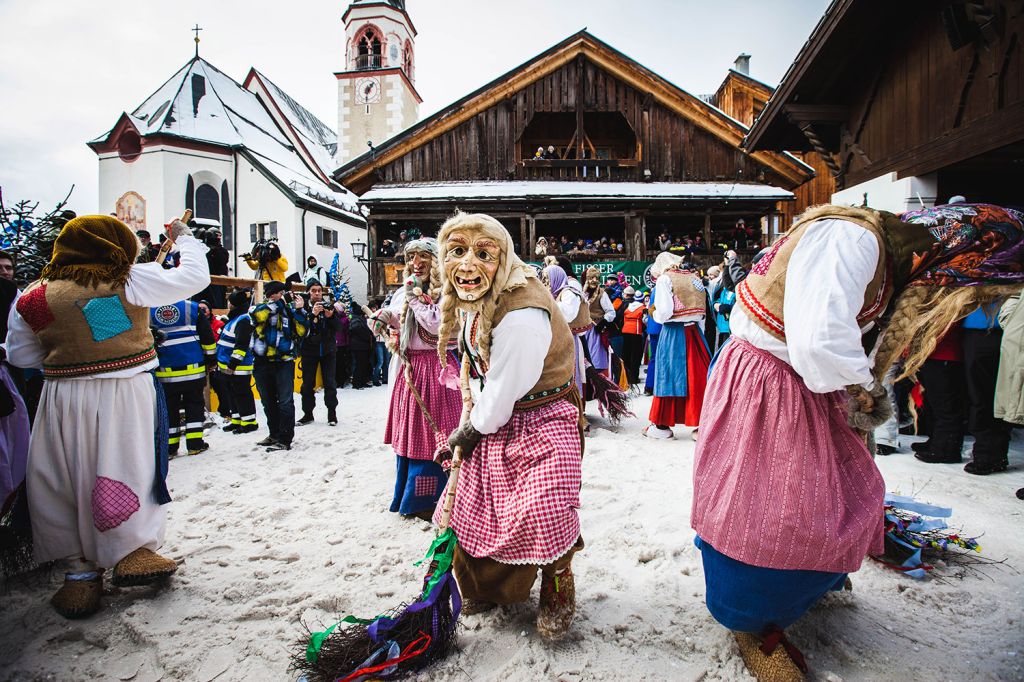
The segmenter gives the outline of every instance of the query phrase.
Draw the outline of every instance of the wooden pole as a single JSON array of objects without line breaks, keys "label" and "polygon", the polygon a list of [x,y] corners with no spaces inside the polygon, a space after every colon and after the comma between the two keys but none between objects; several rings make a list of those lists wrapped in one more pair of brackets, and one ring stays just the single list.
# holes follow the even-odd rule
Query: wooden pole
[{"label": "wooden pole", "polygon": [[[439,521],[439,534],[445,531],[449,525],[455,498],[458,480],[462,462],[462,447],[455,447],[449,475],[449,481],[441,517]],[[463,408],[459,424],[463,424],[468,421],[472,407],[472,397],[469,385],[469,376],[470,366],[468,350],[463,354],[460,375],[460,385],[462,396]]]}]

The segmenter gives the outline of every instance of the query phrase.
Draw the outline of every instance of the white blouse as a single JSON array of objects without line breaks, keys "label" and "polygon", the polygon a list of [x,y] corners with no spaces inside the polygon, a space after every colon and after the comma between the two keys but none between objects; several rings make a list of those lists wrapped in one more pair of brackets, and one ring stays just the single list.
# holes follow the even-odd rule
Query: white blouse
[{"label": "white blouse", "polygon": [[880,254],[877,239],[864,228],[845,220],[830,219],[819,221],[808,227],[792,254],[787,271],[784,310],[786,341],[780,341],[765,331],[746,315],[742,306],[734,306],[730,319],[732,334],[774,355],[794,368],[809,389],[816,393],[827,393],[852,385],[873,386],[872,363],[861,345],[862,333],[870,328],[870,323],[862,329],[855,318],[863,306],[865,292],[874,275]]}]

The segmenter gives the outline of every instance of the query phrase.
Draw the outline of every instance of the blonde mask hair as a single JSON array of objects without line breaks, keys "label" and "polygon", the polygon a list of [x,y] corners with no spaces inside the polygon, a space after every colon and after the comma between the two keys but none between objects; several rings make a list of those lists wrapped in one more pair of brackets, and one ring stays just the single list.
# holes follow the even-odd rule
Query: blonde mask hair
[{"label": "blonde mask hair", "polygon": [[452,232],[461,231],[489,238],[499,245],[500,251],[498,267],[490,288],[482,297],[474,301],[461,300],[446,272],[443,277],[438,353],[442,367],[446,364],[446,343],[455,333],[460,320],[459,310],[479,312],[478,342],[481,358],[488,363],[494,313],[499,295],[526,285],[529,278],[536,278],[535,270],[523,262],[515,253],[513,241],[505,227],[497,220],[487,214],[469,214],[458,211],[443,224],[438,234],[440,267],[444,270],[447,257],[447,241]]}]

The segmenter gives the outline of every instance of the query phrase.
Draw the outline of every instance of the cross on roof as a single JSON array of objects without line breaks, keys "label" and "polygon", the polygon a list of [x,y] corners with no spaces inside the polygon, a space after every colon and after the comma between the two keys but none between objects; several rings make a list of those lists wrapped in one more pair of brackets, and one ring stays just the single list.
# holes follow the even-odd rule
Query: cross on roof
[{"label": "cross on roof", "polygon": [[196,46],[195,49],[195,54],[197,58],[199,54],[199,42],[200,44],[199,32],[203,29],[196,24],[191,30],[195,33],[194,41]]}]

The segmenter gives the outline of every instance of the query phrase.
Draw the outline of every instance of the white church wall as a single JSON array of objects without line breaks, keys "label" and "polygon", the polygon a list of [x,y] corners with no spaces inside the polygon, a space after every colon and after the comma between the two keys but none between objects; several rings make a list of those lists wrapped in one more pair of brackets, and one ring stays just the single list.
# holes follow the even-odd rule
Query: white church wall
[{"label": "white church wall", "polygon": [[[335,218],[318,214],[309,209],[305,214],[306,236],[306,256],[314,256],[322,267],[329,269],[335,253],[339,253],[339,266],[344,269],[349,281],[349,288],[355,300],[362,304],[367,303],[368,277],[366,268],[354,259],[351,244],[355,242],[367,243],[367,232],[365,228],[353,226]],[[317,226],[332,230],[337,233],[337,250],[317,243]],[[301,221],[302,209],[297,208],[297,224]]]},{"label": "white church wall", "polygon": [[159,154],[150,153],[140,155],[133,163],[127,163],[115,153],[99,156],[98,208],[102,214],[115,214],[117,200],[127,192],[133,191],[140,195],[145,202],[145,210],[144,225],[132,225],[136,230],[142,227],[154,233],[162,228],[165,213],[163,175],[163,165]]},{"label": "white church wall", "polygon": [[233,256],[236,261],[236,271],[240,277],[249,277],[254,274],[244,261],[236,256],[249,252],[252,245],[250,225],[276,223],[279,246],[289,263],[289,273],[299,268],[301,257],[294,204],[284,193],[243,157],[239,156],[237,183],[234,199],[237,203],[237,232],[236,249]]}]

